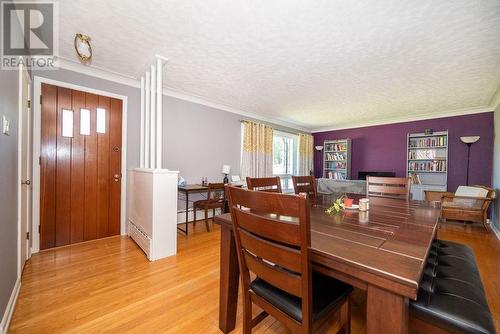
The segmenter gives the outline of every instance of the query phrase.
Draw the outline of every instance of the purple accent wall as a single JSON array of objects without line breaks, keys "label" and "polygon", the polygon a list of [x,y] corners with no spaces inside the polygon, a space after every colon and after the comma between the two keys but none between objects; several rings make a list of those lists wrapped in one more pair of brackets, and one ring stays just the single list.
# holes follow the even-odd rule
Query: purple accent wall
[{"label": "purple accent wall", "polygon": [[[466,180],[466,170],[467,146],[460,141],[461,136],[481,135],[480,140],[471,146],[470,160],[469,184],[478,184],[491,186],[492,174],[494,127],[493,112],[408,122],[381,125],[314,133],[314,146],[323,145],[324,140],[352,138],[351,179],[357,179],[358,171],[386,171],[395,172],[397,176],[405,176],[406,170],[406,139],[407,133],[417,133],[429,129],[436,131],[448,130],[449,134],[448,157],[448,191],[455,191],[459,185],[464,185]],[[315,150],[314,157],[315,177],[322,177],[322,153]]]}]

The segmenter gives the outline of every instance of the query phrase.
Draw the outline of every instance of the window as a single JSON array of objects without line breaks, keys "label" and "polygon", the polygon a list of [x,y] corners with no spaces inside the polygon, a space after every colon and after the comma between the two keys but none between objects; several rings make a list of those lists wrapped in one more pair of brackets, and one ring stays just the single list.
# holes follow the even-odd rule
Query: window
[{"label": "window", "polygon": [[83,135],[90,135],[90,121],[91,123],[90,116],[90,110],[88,109],[80,109],[80,134]]},{"label": "window", "polygon": [[65,137],[73,137],[73,111],[71,110],[63,109],[62,112],[62,136]]},{"label": "window", "polygon": [[293,186],[291,176],[297,174],[298,162],[298,136],[296,135],[274,130],[273,140],[273,175],[281,177],[283,191],[293,191]]},{"label": "window", "polygon": [[106,133],[106,110],[102,108],[97,108],[97,119],[96,132],[99,133]]}]

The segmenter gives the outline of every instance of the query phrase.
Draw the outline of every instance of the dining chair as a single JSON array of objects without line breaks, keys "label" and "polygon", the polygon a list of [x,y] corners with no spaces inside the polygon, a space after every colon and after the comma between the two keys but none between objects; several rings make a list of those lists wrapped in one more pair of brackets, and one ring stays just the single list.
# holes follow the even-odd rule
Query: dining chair
[{"label": "dining chair", "polygon": [[[243,334],[250,334],[253,328],[270,314],[294,333],[311,333],[334,313],[339,312],[339,330],[350,333],[350,325],[349,296],[352,290],[351,286],[335,279],[312,271],[310,256],[311,235],[310,226],[310,213],[306,198],[299,196],[247,190],[226,186],[233,225],[243,290]],[[254,318],[252,312],[252,303],[264,310]],[[256,276],[252,281],[250,273]]]},{"label": "dining chair", "polygon": [[408,200],[410,197],[410,179],[406,177],[380,177],[368,176],[366,179],[366,192],[367,196],[373,196],[391,198],[404,199]]},{"label": "dining chair", "polygon": [[208,210],[212,209],[213,214],[212,219],[213,220],[215,216],[215,210],[220,209],[222,210],[225,204],[225,192],[224,183],[208,183],[208,191],[207,198],[202,200],[195,201],[193,204],[193,215],[194,213],[193,226],[195,229],[196,225],[196,220],[197,210],[200,209],[204,211],[204,218],[207,231],[210,231],[208,220]]},{"label": "dining chair", "polygon": [[247,188],[250,190],[257,190],[267,192],[273,192],[282,193],[281,181],[279,177],[277,176],[275,177],[252,178],[248,177],[246,178],[247,184]]},{"label": "dining chair", "polygon": [[310,197],[311,196],[317,197],[317,190],[314,176],[292,176],[292,180],[295,194],[303,193],[307,193]]}]

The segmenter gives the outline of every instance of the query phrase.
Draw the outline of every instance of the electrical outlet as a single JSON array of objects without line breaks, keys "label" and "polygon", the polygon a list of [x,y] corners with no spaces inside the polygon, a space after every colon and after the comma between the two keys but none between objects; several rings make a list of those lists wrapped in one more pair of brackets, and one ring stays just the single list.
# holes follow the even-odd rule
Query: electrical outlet
[{"label": "electrical outlet", "polygon": [[2,121],[3,124],[2,129],[2,133],[5,135],[9,135],[10,133],[10,120],[4,115],[3,114]]}]

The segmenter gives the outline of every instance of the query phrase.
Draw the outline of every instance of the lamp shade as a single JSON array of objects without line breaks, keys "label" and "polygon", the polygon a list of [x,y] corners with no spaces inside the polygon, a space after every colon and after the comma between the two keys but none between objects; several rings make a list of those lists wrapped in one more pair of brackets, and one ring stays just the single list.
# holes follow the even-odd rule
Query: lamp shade
[{"label": "lamp shade", "polygon": [[476,142],[480,139],[480,136],[463,136],[465,137],[460,137],[460,139],[463,143],[468,144],[472,144]]},{"label": "lamp shade", "polygon": [[222,168],[222,174],[229,174],[230,172],[231,166],[229,165],[223,165]]},{"label": "lamp shade", "polygon": [[323,150],[323,146],[319,145],[314,147],[316,148],[315,149],[318,151],[319,151]]}]

